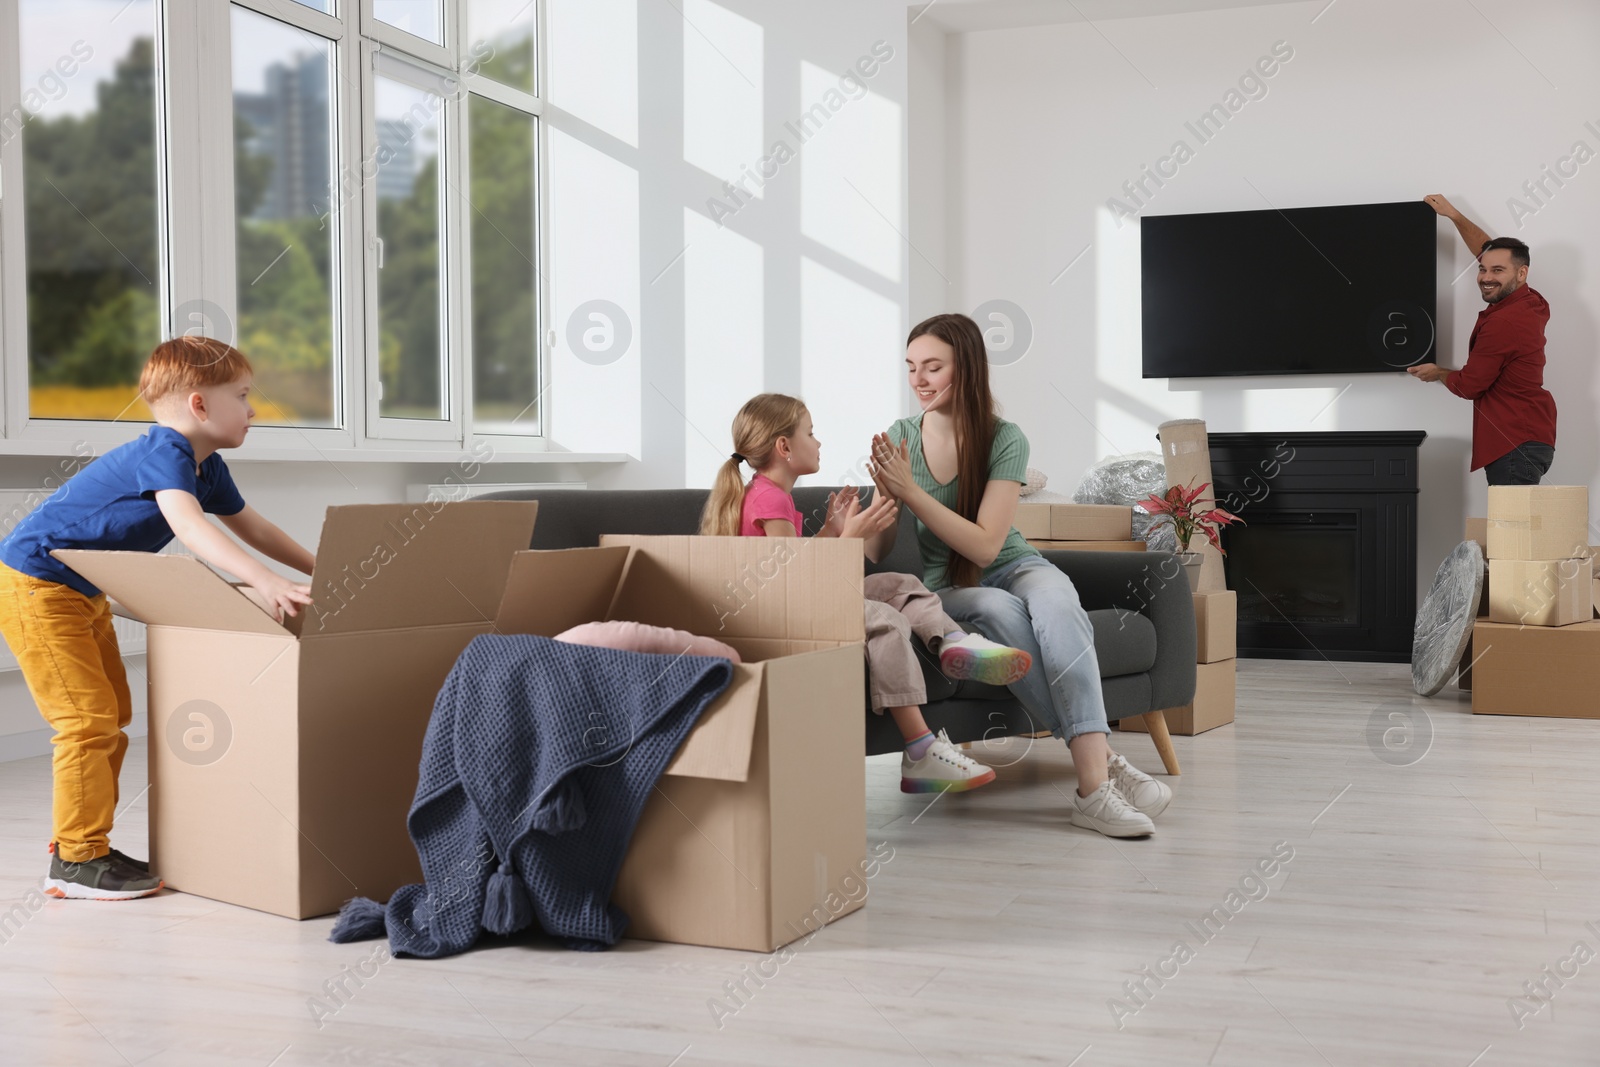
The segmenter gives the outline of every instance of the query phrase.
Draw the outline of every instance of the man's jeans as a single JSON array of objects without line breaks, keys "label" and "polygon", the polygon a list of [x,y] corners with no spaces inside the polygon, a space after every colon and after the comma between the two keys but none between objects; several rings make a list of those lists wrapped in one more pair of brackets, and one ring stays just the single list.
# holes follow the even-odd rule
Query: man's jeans
[{"label": "man's jeans", "polygon": [[1546,443],[1528,442],[1516,447],[1510,452],[1486,465],[1485,470],[1488,485],[1537,485],[1553,463],[1554,448]]},{"label": "man's jeans", "polygon": [[979,587],[948,588],[938,592],[948,614],[991,640],[1029,652],[1035,662],[1025,677],[1008,688],[1030,714],[1068,741],[1084,733],[1109,733],[1092,625],[1068,576],[1039,555],[1021,557],[984,579]]}]

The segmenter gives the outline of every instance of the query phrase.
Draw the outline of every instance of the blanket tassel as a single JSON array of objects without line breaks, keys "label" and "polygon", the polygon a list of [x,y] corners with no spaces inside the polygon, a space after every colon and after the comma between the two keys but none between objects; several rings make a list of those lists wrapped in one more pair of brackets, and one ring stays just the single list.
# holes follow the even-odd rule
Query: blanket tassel
[{"label": "blanket tassel", "polygon": [[525,889],[516,876],[509,861],[502,863],[498,870],[489,877],[482,922],[484,928],[495,934],[508,935],[524,929],[533,922],[533,907]]},{"label": "blanket tassel", "polygon": [[347,902],[341,910],[333,928],[329,933],[328,940],[334,943],[345,943],[386,937],[385,906],[368,898],[358,897]]}]

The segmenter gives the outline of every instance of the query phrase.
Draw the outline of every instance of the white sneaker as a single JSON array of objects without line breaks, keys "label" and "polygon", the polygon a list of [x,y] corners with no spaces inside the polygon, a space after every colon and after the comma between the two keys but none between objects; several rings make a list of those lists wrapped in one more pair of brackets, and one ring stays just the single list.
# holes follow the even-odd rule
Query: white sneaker
[{"label": "white sneaker", "polygon": [[1087,797],[1079,797],[1074,790],[1070,820],[1073,825],[1097,831],[1109,837],[1134,837],[1151,835],[1154,830],[1153,822],[1145,815],[1134,808],[1118,791],[1114,782],[1109,779]]},{"label": "white sneaker", "polygon": [[959,792],[972,790],[992,782],[996,776],[994,770],[974,760],[952,744],[945,731],[941,729],[920,760],[912,760],[908,753],[903,753],[901,791],[908,793],[920,793],[946,791]]},{"label": "white sneaker", "polygon": [[947,677],[958,680],[967,678],[993,685],[1010,685],[1026,676],[1032,664],[1031,655],[1025,651],[998,644],[977,634],[967,633],[962,639],[942,643],[939,650],[940,669]]},{"label": "white sneaker", "polygon": [[1119,754],[1111,753],[1108,760],[1108,772],[1110,780],[1115,783],[1118,791],[1136,810],[1153,819],[1164,811],[1172,799],[1172,792],[1169,786],[1140,771]]}]

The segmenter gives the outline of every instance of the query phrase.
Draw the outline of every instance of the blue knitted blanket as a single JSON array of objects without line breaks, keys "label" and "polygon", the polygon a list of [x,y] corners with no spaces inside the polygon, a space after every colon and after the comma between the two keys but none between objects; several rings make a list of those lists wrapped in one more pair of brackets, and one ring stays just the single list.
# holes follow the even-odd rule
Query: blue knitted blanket
[{"label": "blue knitted blanket", "polygon": [[471,948],[483,930],[506,935],[535,923],[573,948],[593,950],[615,945],[629,919],[608,901],[639,816],[658,778],[704,710],[730,683],[733,669],[727,659],[635,653],[557,642],[531,635],[476,637],[461,654],[438,695],[425,738],[418,786],[407,823],[427,881],[399,888],[385,907],[363,897],[347,902],[329,938],[336,943],[388,936],[394,953],[431,959]]}]

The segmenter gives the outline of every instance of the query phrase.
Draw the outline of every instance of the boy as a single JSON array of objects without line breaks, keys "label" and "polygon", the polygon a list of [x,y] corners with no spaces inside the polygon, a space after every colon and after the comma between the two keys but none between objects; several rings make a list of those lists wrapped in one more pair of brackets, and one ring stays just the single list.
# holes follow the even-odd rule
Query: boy
[{"label": "boy", "polygon": [[242,445],[255,413],[248,400],[253,375],[247,359],[231,346],[209,338],[185,336],[159,344],[143,369],[139,386],[156,419],[149,432],[93,461],[16,526],[0,546],[0,626],[44,718],[54,729],[52,858],[44,892],[58,898],[123,900],[152,895],[164,884],[146,865],[109,847],[132,703],[105,594],[50,554],[64,548],[158,551],[176,536],[196,556],[242,579],[262,594],[279,619],[311,601],[308,585],[292,583],[262,565],[204,517],[215,513],[240,540],[272,559],[310,574],[315,557],[244,503],[218,450]]}]

